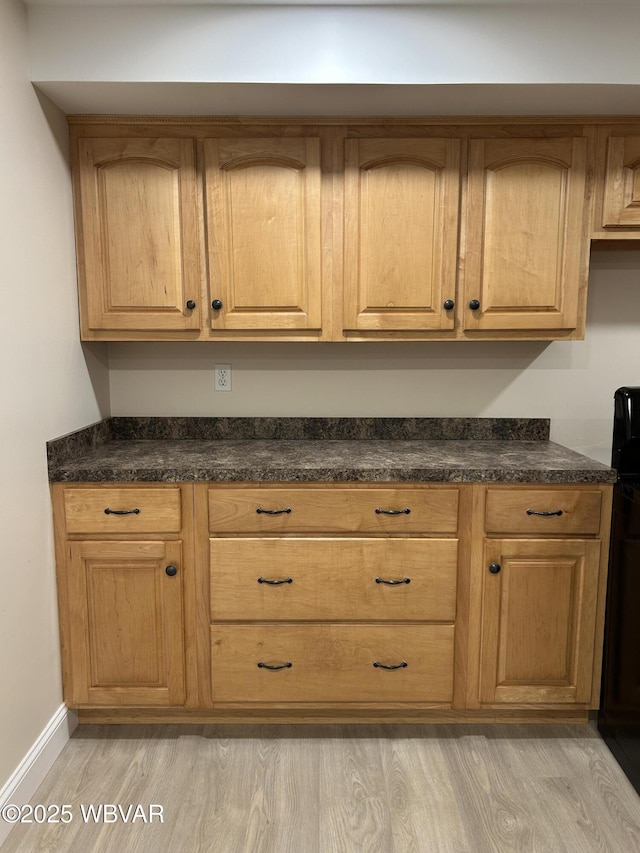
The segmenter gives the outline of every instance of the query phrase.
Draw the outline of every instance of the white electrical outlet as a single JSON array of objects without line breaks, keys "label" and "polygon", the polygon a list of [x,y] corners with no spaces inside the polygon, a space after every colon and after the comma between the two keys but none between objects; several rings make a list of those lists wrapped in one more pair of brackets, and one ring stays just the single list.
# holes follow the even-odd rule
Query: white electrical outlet
[{"label": "white electrical outlet", "polygon": [[232,390],[232,375],[231,364],[214,364],[214,391],[229,392]]}]

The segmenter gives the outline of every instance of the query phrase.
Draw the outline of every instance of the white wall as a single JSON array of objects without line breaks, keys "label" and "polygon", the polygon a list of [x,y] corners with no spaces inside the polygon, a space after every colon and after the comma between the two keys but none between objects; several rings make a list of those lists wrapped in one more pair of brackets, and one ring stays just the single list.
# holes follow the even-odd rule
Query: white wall
[{"label": "white wall", "polygon": [[100,346],[83,352],[78,335],[71,193],[66,147],[66,120],[54,106],[40,103],[29,81],[26,12],[20,0],[4,0],[0,5],[0,104],[2,119],[0,140],[0,281],[2,288],[2,332],[0,336],[0,466],[3,495],[0,514],[0,650],[0,788],[16,768],[61,703],[61,682],[51,515],[46,466],[45,441],[95,421],[108,412],[106,353]]},{"label": "white wall", "polygon": [[[34,80],[127,81],[200,81],[286,83],[640,83],[640,69],[635,59],[640,13],[637,3],[576,6],[558,3],[549,6],[447,5],[372,7],[326,6],[304,7],[290,6],[72,7],[31,7],[30,15]],[[605,32],[610,50],[602,43]]]},{"label": "white wall", "polygon": [[596,2],[499,5],[477,2],[470,6],[455,1],[445,4],[370,6],[185,5],[172,7],[126,6],[31,5],[32,80],[66,111],[79,113],[206,114],[449,114],[634,113],[640,100],[640,66],[636,60],[640,5],[636,2]]},{"label": "white wall", "polygon": [[[241,343],[109,344],[109,358],[112,414],[116,415],[429,416],[551,417],[553,439],[608,463],[610,459],[613,391],[622,384],[640,385],[640,251],[618,250],[592,253],[586,341],[542,343],[519,342],[327,343],[245,344]],[[222,393],[213,391],[213,367],[216,362],[232,363],[232,392]]]}]

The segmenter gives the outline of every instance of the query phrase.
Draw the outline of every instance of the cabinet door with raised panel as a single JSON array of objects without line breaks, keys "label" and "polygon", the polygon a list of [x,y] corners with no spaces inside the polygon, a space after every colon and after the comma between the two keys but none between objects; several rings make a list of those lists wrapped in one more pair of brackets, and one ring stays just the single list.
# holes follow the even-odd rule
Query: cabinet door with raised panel
[{"label": "cabinet door with raised panel", "polygon": [[469,154],[469,180],[467,205],[464,296],[464,326],[467,330],[488,331],[534,331],[576,330],[583,335],[585,289],[589,245],[586,221],[588,206],[585,202],[586,168],[586,138],[531,139],[472,139]]},{"label": "cabinet door with raised panel", "polygon": [[69,705],[181,705],[184,701],[184,649],[182,607],[181,542],[143,541],[112,541],[76,541],[67,543],[66,586],[69,604],[68,637],[71,667],[67,684]]},{"label": "cabinet door with raised panel", "polygon": [[211,328],[215,331],[241,330],[278,332],[319,330],[321,326],[321,265],[322,245],[320,139],[315,137],[301,138],[224,139],[205,139],[206,192]]},{"label": "cabinet door with raised panel", "polygon": [[78,142],[79,215],[77,224],[82,332],[89,340],[96,332],[147,333],[199,330],[201,285],[194,142],[190,139],[80,138]]},{"label": "cabinet door with raised panel", "polygon": [[482,628],[480,678],[480,699],[481,703],[540,704],[589,704],[591,700],[599,571],[600,542],[596,540],[486,540],[482,573]]},{"label": "cabinet door with raised panel", "polygon": [[604,181],[604,193],[602,219],[601,224],[603,228],[622,226],[640,227],[640,136],[614,136],[609,137],[607,141],[606,169]]},{"label": "cabinet door with raised panel", "polygon": [[345,200],[344,329],[367,332],[453,330],[457,259],[460,168],[460,141],[452,139],[348,139],[345,143]]}]

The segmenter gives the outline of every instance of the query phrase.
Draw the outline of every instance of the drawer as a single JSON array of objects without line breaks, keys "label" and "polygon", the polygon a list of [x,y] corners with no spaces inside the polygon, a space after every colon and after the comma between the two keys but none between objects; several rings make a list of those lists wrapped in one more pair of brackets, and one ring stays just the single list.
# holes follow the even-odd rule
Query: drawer
[{"label": "drawer", "polygon": [[212,538],[210,542],[211,619],[215,621],[236,620],[289,621],[294,620],[455,621],[456,607],[457,539],[350,539]]},{"label": "drawer", "polygon": [[487,488],[485,527],[487,533],[506,534],[539,534],[543,535],[562,534],[569,535],[598,534],[600,529],[601,495],[600,491],[591,491],[576,489],[505,489]]},{"label": "drawer", "polygon": [[156,488],[150,487],[128,488],[108,487],[104,488],[83,488],[65,489],[64,498],[66,529],[69,534],[112,533],[176,533],[181,531],[181,488]]},{"label": "drawer", "polygon": [[[262,625],[211,626],[213,703],[325,703],[369,702],[378,704],[400,702],[450,704],[452,699],[454,627],[442,625],[419,626],[337,625]],[[387,669],[373,663],[398,668]]]},{"label": "drawer", "polygon": [[351,532],[374,533],[429,533],[452,534],[458,530],[458,490],[454,488],[313,488],[239,488],[217,487],[209,490],[209,519],[210,531],[216,533],[347,533]]}]

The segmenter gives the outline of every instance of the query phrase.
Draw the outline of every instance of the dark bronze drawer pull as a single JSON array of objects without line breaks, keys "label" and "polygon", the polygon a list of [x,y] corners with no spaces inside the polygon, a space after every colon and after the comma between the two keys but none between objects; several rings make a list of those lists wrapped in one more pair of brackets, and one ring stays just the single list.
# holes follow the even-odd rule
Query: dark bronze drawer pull
[{"label": "dark bronze drawer pull", "polygon": [[526,514],[530,516],[552,517],[553,516],[562,516],[564,511],[560,509],[555,511],[538,511],[531,509],[527,509]]},{"label": "dark bronze drawer pull", "polygon": [[274,509],[276,510],[268,509],[264,509],[260,507],[255,510],[257,514],[277,515],[286,514],[290,514],[293,510],[289,507],[282,509]]},{"label": "dark bronze drawer pull", "polygon": [[389,665],[381,663],[378,661],[373,661],[373,667],[378,668],[382,668],[386,670],[396,670],[402,668],[406,668],[408,665],[407,661],[403,661],[399,664],[395,665]]},{"label": "dark bronze drawer pull", "polygon": [[130,510],[113,510],[109,508],[105,508],[104,513],[108,515],[112,514],[117,515],[140,514],[141,510],[139,508],[135,508]]},{"label": "dark bronze drawer pull", "polygon": [[277,585],[286,584],[290,584],[293,582],[293,578],[289,577],[282,579],[266,579],[260,576],[257,580],[259,584]]},{"label": "dark bronze drawer pull", "polygon": [[409,584],[410,582],[410,578],[406,577],[402,579],[393,579],[389,580],[380,578],[381,577],[376,577],[374,581],[378,584],[394,585]]},{"label": "dark bronze drawer pull", "polygon": [[263,668],[272,671],[282,670],[283,669],[292,667],[292,662],[287,662],[282,664],[274,665],[270,665],[261,661],[257,663],[258,668]]},{"label": "dark bronze drawer pull", "polygon": [[390,510],[378,508],[375,509],[375,513],[378,514],[393,515],[410,514],[411,510],[408,508],[397,510],[390,509]]}]

